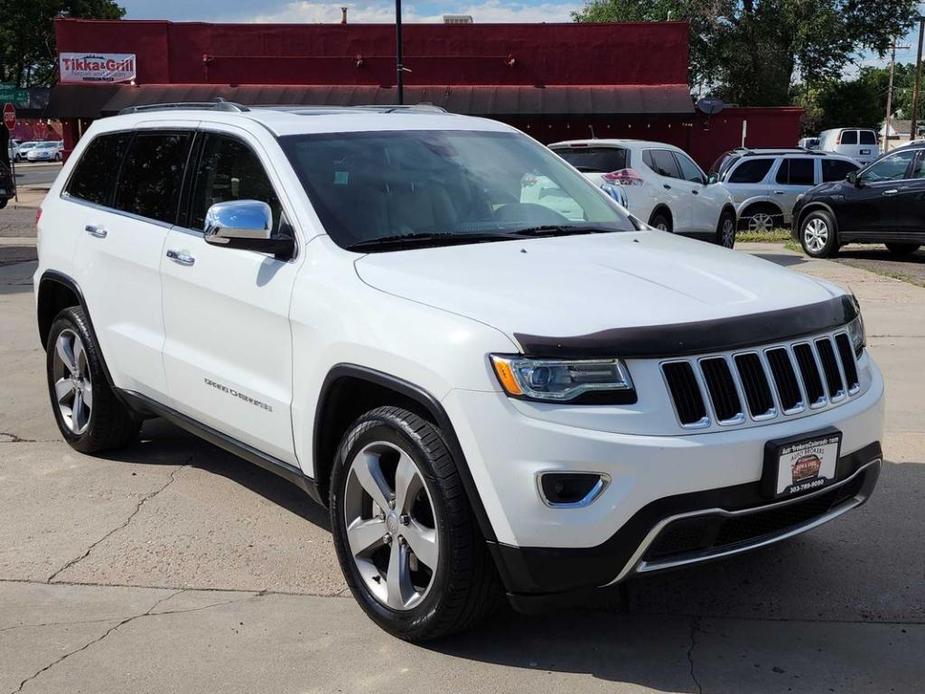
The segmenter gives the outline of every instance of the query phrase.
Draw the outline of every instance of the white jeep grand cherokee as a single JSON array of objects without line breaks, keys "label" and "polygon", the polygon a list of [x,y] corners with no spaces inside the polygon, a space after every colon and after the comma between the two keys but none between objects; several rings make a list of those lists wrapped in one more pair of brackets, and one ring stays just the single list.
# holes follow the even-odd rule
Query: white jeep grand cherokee
[{"label": "white jeep grand cherokee", "polygon": [[[632,575],[690,564],[762,546],[819,525],[865,502],[877,480],[881,457],[883,381],[865,348],[863,326],[855,299],[829,283],[790,272],[753,257],[636,226],[606,195],[550,151],[506,124],[415,109],[248,109],[223,103],[211,108],[156,108],[98,121],[87,131],[44,202],[39,223],[39,266],[35,275],[38,320],[54,414],[65,440],[87,454],[130,444],[144,417],[161,416],[299,485],[328,507],[339,559],[351,591],[372,620],[402,639],[423,640],[468,627],[506,597],[520,609],[569,591],[607,586]],[[523,186],[542,177],[556,194],[525,201]]]}]

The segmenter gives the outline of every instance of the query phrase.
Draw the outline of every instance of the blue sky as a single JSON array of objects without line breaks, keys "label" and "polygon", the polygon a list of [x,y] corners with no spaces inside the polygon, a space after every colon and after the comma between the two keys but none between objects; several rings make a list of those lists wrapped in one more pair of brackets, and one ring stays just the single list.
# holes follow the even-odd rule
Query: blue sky
[{"label": "blue sky", "polygon": [[[360,22],[391,22],[394,17],[394,0],[370,0],[350,1],[324,0],[317,2],[293,0],[119,0],[130,19],[159,19],[211,21],[232,21],[331,22],[340,20],[340,6],[348,6],[350,20]],[[472,14],[476,22],[509,21],[570,21],[569,12],[583,5],[581,0],[522,0],[511,2],[500,0],[473,0],[457,2],[435,2],[403,0],[403,14],[405,21],[439,21],[443,14]]]},{"label": "blue sky", "polygon": [[[394,18],[394,0],[323,0],[316,2],[301,0],[118,0],[126,9],[128,19],[168,19],[178,21],[247,22],[334,22],[341,20],[340,6],[349,6],[349,20],[359,22],[391,22]],[[473,0],[442,2],[403,0],[403,19],[408,22],[440,21],[443,14],[469,14],[479,23],[512,21],[535,22],[570,21],[570,12],[582,6],[582,0]],[[915,61],[918,36],[917,29],[899,41],[911,48],[897,52],[897,62],[911,62]],[[861,56],[861,64],[885,65],[887,61],[874,55]],[[845,72],[850,76],[856,72],[856,68],[849,67]]]}]

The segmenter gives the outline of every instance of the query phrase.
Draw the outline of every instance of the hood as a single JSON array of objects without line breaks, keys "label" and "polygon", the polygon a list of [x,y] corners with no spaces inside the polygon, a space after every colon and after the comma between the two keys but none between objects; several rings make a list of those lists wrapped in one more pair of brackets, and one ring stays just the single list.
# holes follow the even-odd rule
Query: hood
[{"label": "hood", "polygon": [[661,232],[641,231],[498,242],[370,254],[355,262],[361,280],[382,291],[470,318],[493,326],[517,341],[517,335],[545,336],[579,336],[622,328],[647,327],[707,321],[787,309],[826,301],[841,293],[833,287],[750,255]]}]

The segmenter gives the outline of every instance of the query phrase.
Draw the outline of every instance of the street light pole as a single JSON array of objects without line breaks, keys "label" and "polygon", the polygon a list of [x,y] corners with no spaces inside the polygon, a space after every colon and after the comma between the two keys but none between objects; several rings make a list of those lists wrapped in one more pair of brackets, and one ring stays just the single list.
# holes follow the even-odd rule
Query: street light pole
[{"label": "street light pole", "polygon": [[404,73],[403,58],[402,25],[402,19],[401,0],[396,0],[396,58],[397,88],[397,101],[399,105],[404,104],[403,83],[403,71]]}]

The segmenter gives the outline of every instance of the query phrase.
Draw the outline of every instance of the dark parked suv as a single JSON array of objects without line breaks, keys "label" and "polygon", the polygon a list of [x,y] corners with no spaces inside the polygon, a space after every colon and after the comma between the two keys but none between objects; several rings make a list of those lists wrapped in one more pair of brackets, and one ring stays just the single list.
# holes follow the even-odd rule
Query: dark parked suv
[{"label": "dark parked suv", "polygon": [[908,146],[889,152],[859,171],[852,173],[843,181],[825,183],[811,189],[797,199],[793,212],[793,237],[800,242],[805,252],[812,257],[829,257],[836,254],[840,246],[853,242],[884,243],[892,253],[900,255],[914,253],[925,240],[925,143]]},{"label": "dark parked suv", "polygon": [[8,167],[3,161],[0,161],[0,209],[5,208],[9,199],[14,196],[14,184],[12,176]]}]

